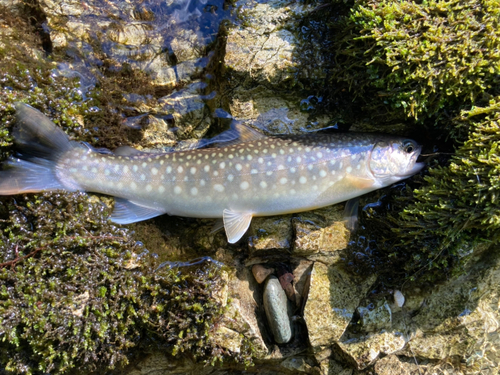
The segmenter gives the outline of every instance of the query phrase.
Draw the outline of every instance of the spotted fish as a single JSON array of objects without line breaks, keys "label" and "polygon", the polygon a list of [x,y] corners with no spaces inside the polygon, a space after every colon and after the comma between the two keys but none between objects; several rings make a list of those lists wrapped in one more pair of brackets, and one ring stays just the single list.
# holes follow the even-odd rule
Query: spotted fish
[{"label": "spotted fish", "polygon": [[41,113],[27,104],[17,103],[17,122],[13,135],[20,153],[6,162],[8,168],[0,173],[0,195],[7,195],[58,189],[73,191],[79,190],[107,194],[117,198],[111,220],[121,224],[132,223],[164,214],[201,218],[222,218],[228,241],[233,244],[245,234],[253,217],[275,215],[305,211],[338,203],[386,186],[415,174],[423,165],[415,162],[422,148],[413,140],[381,135],[351,133],[337,134],[321,134],[268,137],[240,124],[237,129],[238,134],[245,138],[213,147],[159,154],[141,152],[134,150],[103,153],[79,142],[71,141],[66,134]]}]

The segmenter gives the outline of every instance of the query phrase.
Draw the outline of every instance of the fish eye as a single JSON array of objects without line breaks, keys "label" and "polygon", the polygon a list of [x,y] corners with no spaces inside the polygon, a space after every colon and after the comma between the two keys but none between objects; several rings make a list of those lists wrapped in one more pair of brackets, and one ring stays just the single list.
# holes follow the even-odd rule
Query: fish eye
[{"label": "fish eye", "polygon": [[403,142],[403,150],[407,153],[411,153],[415,150],[415,146],[413,142],[409,140],[407,140]]}]

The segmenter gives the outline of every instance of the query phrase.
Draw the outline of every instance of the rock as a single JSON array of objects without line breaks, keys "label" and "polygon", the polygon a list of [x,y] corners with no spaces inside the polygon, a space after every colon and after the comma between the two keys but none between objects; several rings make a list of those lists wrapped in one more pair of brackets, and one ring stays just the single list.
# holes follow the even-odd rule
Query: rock
[{"label": "rock", "polygon": [[356,278],[342,270],[340,267],[334,265],[328,266],[319,262],[315,262],[313,267],[308,298],[304,312],[304,317],[309,333],[309,338],[313,351],[317,352],[338,342],[352,318],[354,312],[359,303],[375,280],[376,276],[374,275],[361,279]]},{"label": "rock", "polygon": [[263,300],[264,304],[264,308],[269,326],[275,341],[279,344],[284,344],[290,341],[292,334],[290,319],[288,313],[288,302],[287,297],[277,277],[271,275],[267,280],[264,289]]},{"label": "rock", "polygon": [[295,236],[293,250],[293,254],[299,256],[306,256],[310,259],[320,259],[326,262],[334,262],[333,258],[329,261],[324,257],[335,256],[334,252],[346,248],[349,240],[350,233],[345,227],[343,220],[343,205],[336,205],[331,207],[302,213],[296,217],[293,218],[292,223],[294,228]]},{"label": "rock", "polygon": [[268,276],[274,272],[274,268],[268,268],[262,265],[258,264],[252,266],[252,273],[256,281],[260,284],[264,282]]},{"label": "rock", "polygon": [[240,333],[236,331],[223,326],[220,326],[214,333],[211,339],[219,346],[223,348],[227,349],[234,353],[240,353],[242,344],[243,338]]},{"label": "rock", "polygon": [[292,236],[291,215],[283,215],[285,216],[259,217],[252,220],[252,232],[248,239],[248,247],[253,257],[254,255],[261,254],[270,254],[275,253],[276,250],[287,250],[290,248],[292,241]]},{"label": "rock", "polygon": [[363,369],[374,363],[375,361],[381,353],[389,355],[403,349],[406,343],[405,339],[401,333],[385,332],[360,336],[356,338],[352,337],[345,337],[338,344],[345,354],[349,357],[351,362],[355,364],[358,369]]},{"label": "rock", "polygon": [[312,374],[317,372],[314,361],[311,358],[305,357],[294,356],[286,359],[281,362],[280,366],[291,371],[295,373],[301,373]]},{"label": "rock", "polygon": [[408,362],[403,362],[395,355],[389,355],[379,360],[378,360],[374,367],[375,373],[378,375],[410,375],[419,373],[419,365],[414,363]]},{"label": "rock", "polygon": [[394,290],[393,294],[394,300],[394,302],[397,307],[401,307],[403,306],[405,302],[405,298],[402,292],[398,290]]},{"label": "rock", "polygon": [[371,309],[364,307],[358,307],[358,313],[360,314],[361,318],[362,329],[366,332],[373,332],[378,331],[384,329],[390,329],[392,324],[392,313],[391,309],[385,300],[383,303],[378,304],[375,308]]},{"label": "rock", "polygon": [[237,271],[230,277],[228,294],[231,299],[231,303],[229,304],[227,313],[225,313],[220,325],[238,333],[251,343],[254,349],[253,356],[256,358],[264,358],[268,353],[268,349],[263,339],[261,334],[265,329],[264,322],[256,314],[261,304],[257,302],[261,300],[260,287],[255,281],[249,269],[245,267]]}]

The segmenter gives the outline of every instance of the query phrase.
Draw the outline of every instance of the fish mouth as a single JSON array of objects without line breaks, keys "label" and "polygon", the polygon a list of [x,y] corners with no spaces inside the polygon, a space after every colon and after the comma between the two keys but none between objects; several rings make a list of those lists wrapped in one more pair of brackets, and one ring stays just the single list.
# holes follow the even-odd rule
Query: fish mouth
[{"label": "fish mouth", "polygon": [[397,176],[404,178],[409,177],[419,172],[424,168],[426,164],[423,162],[417,162],[417,161],[420,156],[421,151],[423,146],[419,145],[418,148],[412,156],[410,160],[410,166],[413,162],[413,166],[403,174]]},{"label": "fish mouth", "polygon": [[424,168],[426,164],[422,162],[418,162],[420,163],[415,163],[412,168],[405,173],[401,175],[398,175],[398,177],[409,177],[419,172]]}]

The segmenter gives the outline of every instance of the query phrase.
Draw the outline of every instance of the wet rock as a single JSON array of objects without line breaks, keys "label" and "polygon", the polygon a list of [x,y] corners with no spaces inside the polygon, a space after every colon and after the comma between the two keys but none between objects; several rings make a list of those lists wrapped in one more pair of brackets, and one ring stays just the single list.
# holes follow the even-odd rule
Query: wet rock
[{"label": "wet rock", "polygon": [[228,311],[224,316],[220,324],[223,327],[236,332],[250,342],[254,349],[254,357],[259,358],[263,358],[267,355],[268,351],[261,334],[265,329],[263,322],[257,317],[256,313],[261,305],[256,301],[261,299],[260,287],[254,279],[250,271],[245,267],[236,272],[230,277],[228,295],[232,299],[228,307]]},{"label": "wet rock", "polygon": [[269,327],[277,344],[284,344],[290,341],[292,334],[292,330],[290,320],[288,313],[288,302],[287,297],[277,277],[271,275],[267,280],[264,288],[263,299],[264,307]]},{"label": "wet rock", "polygon": [[359,303],[365,296],[370,287],[376,279],[375,275],[362,279],[356,278],[334,265],[328,266],[319,262],[315,262],[313,267],[308,298],[304,312],[304,317],[309,333],[309,339],[312,347],[315,352],[319,351],[339,341],[341,337],[352,318],[354,312]]},{"label": "wet rock", "polygon": [[389,355],[377,361],[374,367],[375,373],[378,375],[396,375],[394,374],[403,375],[408,375],[415,374],[419,373],[419,365],[414,363],[414,359],[412,362],[404,362],[399,359],[396,355]]},{"label": "wet rock", "polygon": [[236,331],[223,326],[220,326],[215,332],[212,337],[213,342],[214,342],[219,346],[228,350],[234,353],[240,353],[241,349],[243,338],[241,334]]},{"label": "wet rock", "polygon": [[311,358],[305,357],[290,357],[281,362],[280,366],[296,373],[300,373],[313,374],[318,372],[318,368],[315,368],[315,363]]},{"label": "wet rock", "polygon": [[405,298],[402,292],[398,290],[394,290],[393,294],[394,300],[394,302],[397,307],[401,307],[403,306],[405,302]]},{"label": "wet rock", "polygon": [[287,250],[290,248],[292,241],[292,236],[291,215],[283,215],[285,216],[274,217],[276,216],[255,218],[252,223],[252,233],[248,239],[248,245],[249,249],[253,255],[266,253],[277,250]]},{"label": "wet rock", "polygon": [[378,331],[384,329],[390,329],[392,324],[392,312],[390,306],[384,301],[383,303],[379,303],[375,308],[358,307],[358,313],[360,314],[361,320],[362,329],[366,332],[373,332]]},{"label": "wet rock", "polygon": [[380,354],[391,354],[401,350],[405,346],[406,342],[402,334],[401,333],[385,332],[360,336],[355,338],[348,337],[344,338],[338,344],[344,353],[349,357],[350,361],[355,364],[358,369],[363,369],[374,363]]},{"label": "wet rock", "polygon": [[[320,259],[328,263],[327,257],[332,255],[336,251],[346,248],[349,240],[350,233],[345,227],[343,221],[343,205],[336,205],[328,208],[302,213],[298,216],[293,218],[292,222],[294,227],[295,237],[293,249],[293,255],[299,255],[306,256],[310,259]],[[333,257],[330,262],[334,261]]]},{"label": "wet rock", "polygon": [[[121,69],[125,64],[136,70],[151,74],[153,84],[172,87],[188,80],[206,66],[208,61],[205,55],[205,47],[213,41],[218,31],[220,21],[227,16],[227,10],[222,5],[222,1],[215,1],[214,12],[204,12],[204,2],[183,1],[180,8],[178,2],[169,1],[165,2],[153,1],[146,4],[123,1],[112,2],[90,1],[84,3],[77,1],[63,1],[43,0],[39,3],[47,18],[47,25],[50,30],[52,43],[55,48],[68,49],[80,56],[91,57],[98,65],[104,63],[115,69]],[[158,7],[163,8],[160,13]]]},{"label": "wet rock", "polygon": [[260,284],[261,284],[265,281],[268,276],[274,272],[274,268],[268,268],[262,265],[258,264],[252,266],[252,273],[256,281]]}]

